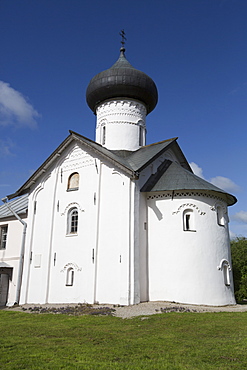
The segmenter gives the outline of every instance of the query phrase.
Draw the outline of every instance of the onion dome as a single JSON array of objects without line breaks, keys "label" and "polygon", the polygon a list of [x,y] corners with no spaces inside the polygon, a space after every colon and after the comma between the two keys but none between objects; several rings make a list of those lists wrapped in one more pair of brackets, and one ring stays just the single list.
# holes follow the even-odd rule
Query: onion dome
[{"label": "onion dome", "polygon": [[122,47],[120,50],[120,57],[112,67],[98,74],[92,78],[87,88],[86,95],[87,103],[91,110],[95,113],[98,105],[106,100],[114,98],[129,98],[143,102],[147,109],[147,114],[151,112],[156,106],[158,99],[158,94],[156,86],[153,80],[149,76],[133,67],[127,60],[124,53],[126,49]]}]

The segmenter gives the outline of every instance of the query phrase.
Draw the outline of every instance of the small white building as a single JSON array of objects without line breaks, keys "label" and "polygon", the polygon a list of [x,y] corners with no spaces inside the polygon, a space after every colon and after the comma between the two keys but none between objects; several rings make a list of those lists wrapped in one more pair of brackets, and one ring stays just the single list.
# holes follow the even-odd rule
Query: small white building
[{"label": "small white building", "polygon": [[[22,246],[24,247],[26,229],[25,224],[27,220],[28,202],[28,195],[24,195],[23,197],[16,199],[9,203],[11,206],[12,211],[5,205],[0,206],[0,306],[9,305],[13,305],[19,298],[21,286],[23,254],[22,251]],[[19,216],[23,221],[23,225],[17,218]],[[18,216],[16,217],[13,213],[14,213]]]},{"label": "small white building", "polygon": [[[231,263],[227,208],[236,202],[236,198],[193,174],[191,169],[175,138],[146,146],[146,116],[155,108],[158,98],[157,89],[152,79],[129,64],[121,47],[120,57],[111,68],[96,75],[89,83],[86,96],[88,104],[97,117],[95,143],[73,131],[15,194],[8,196],[9,199],[28,194],[27,236],[25,242],[24,262],[22,272],[19,303],[109,303],[127,305],[160,300],[192,304],[221,305],[235,304]],[[11,282],[11,277],[2,279],[7,267],[11,269],[14,277],[17,266],[9,258],[20,253],[22,226],[19,220],[8,221],[7,241],[0,252],[0,263],[9,265],[2,265],[1,275],[2,287],[6,279]],[[13,288],[9,289],[8,303],[13,302]],[[19,228],[15,235],[19,242],[14,244],[13,227]],[[7,225],[4,219],[0,219],[2,225]]]}]

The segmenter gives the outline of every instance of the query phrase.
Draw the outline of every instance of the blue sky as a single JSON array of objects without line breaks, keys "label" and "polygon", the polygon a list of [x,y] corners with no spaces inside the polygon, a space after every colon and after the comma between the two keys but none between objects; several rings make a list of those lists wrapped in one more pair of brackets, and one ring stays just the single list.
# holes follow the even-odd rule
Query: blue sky
[{"label": "blue sky", "polygon": [[94,140],[95,126],[95,117],[85,103],[85,92],[90,79],[99,72],[110,67],[118,59],[120,44],[119,31],[124,28],[127,36],[126,57],[134,67],[143,71],[153,78],[158,88],[159,100],[157,107],[147,118],[147,144],[178,136],[178,142],[196,173],[236,196],[239,202],[229,209],[231,234],[247,236],[247,173],[246,169],[247,113],[247,0],[107,0],[0,0],[0,161],[0,194],[1,198],[16,191],[66,137],[70,129]]}]

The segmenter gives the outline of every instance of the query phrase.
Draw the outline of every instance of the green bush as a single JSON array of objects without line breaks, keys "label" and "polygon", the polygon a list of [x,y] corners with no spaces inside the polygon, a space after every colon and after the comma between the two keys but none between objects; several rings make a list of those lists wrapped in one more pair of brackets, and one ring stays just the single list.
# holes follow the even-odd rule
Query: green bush
[{"label": "green bush", "polygon": [[247,238],[243,237],[238,237],[231,241],[232,266],[233,268],[234,285],[235,291],[235,295],[237,302],[242,303],[243,299],[247,299]]}]

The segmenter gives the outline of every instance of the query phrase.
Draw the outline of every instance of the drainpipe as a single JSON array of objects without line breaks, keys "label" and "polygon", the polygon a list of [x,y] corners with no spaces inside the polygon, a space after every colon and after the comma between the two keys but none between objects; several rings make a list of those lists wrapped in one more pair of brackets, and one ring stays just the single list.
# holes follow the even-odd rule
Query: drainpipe
[{"label": "drainpipe", "polygon": [[19,304],[21,287],[23,270],[24,257],[25,245],[26,233],[27,223],[20,218],[18,214],[14,211],[8,203],[8,197],[6,197],[1,200],[5,203],[5,204],[11,213],[21,222],[23,226],[23,230],[22,239],[20,256],[19,267],[17,283],[16,297],[15,304]]}]

